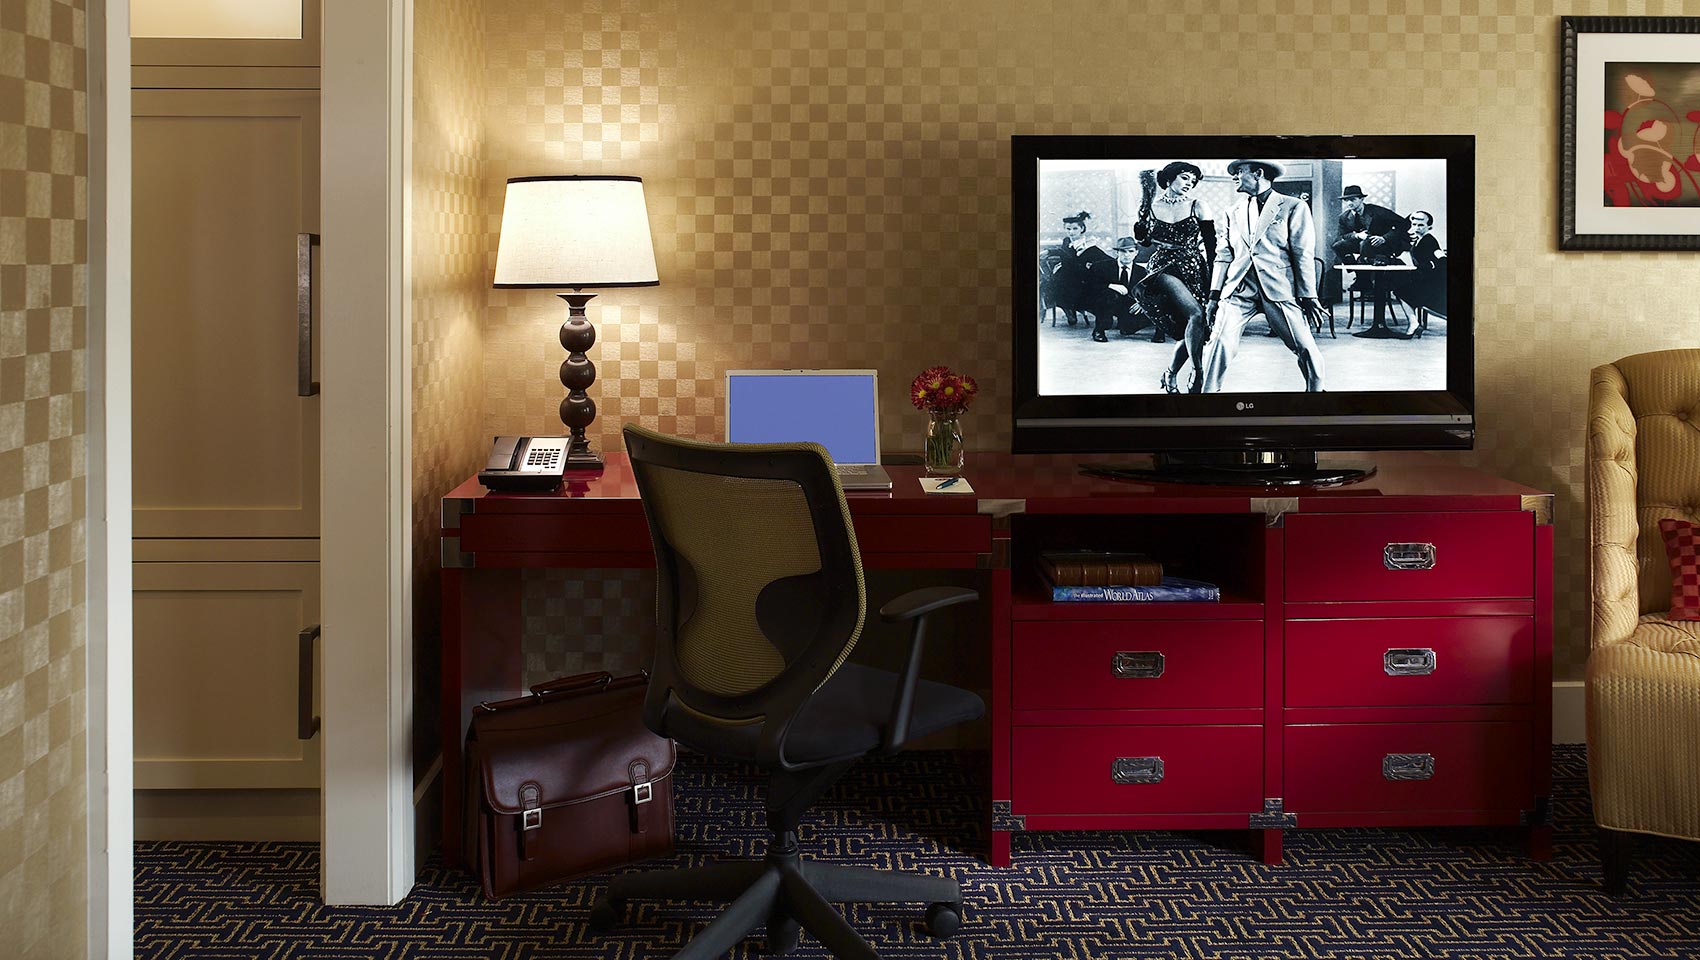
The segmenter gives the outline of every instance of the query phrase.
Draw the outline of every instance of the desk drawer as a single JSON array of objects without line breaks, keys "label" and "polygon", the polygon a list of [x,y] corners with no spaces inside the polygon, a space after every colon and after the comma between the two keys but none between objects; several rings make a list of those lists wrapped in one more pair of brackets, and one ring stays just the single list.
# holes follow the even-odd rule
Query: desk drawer
[{"label": "desk drawer", "polygon": [[1219,813],[1254,812],[1262,807],[1262,726],[1111,726],[1107,727],[1023,727],[1013,730],[1012,771],[1012,801],[1015,812],[1025,814]]},{"label": "desk drawer", "polygon": [[1525,598],[1533,596],[1533,513],[1519,512],[1489,512],[1289,515],[1286,520],[1286,599],[1290,601],[1327,601],[1432,600],[1483,598]]},{"label": "desk drawer", "polygon": [[1459,705],[1528,703],[1532,695],[1534,620],[1522,617],[1450,617],[1405,619],[1293,620],[1286,625],[1286,704],[1293,707]]},{"label": "desk drawer", "polygon": [[1263,701],[1263,629],[1260,621],[1017,622],[1013,631],[1013,707],[1018,710],[1057,709],[1150,709],[1259,707]]},{"label": "desk drawer", "polygon": [[1285,728],[1285,809],[1296,813],[1514,809],[1527,805],[1532,789],[1530,724],[1521,722],[1304,725]]}]

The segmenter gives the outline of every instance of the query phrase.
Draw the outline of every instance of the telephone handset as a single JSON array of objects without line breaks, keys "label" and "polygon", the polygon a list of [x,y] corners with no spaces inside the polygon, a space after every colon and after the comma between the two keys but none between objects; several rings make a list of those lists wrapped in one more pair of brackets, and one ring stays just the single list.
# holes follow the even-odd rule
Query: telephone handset
[{"label": "telephone handset", "polygon": [[478,475],[479,481],[491,490],[508,491],[551,491],[557,489],[562,480],[571,438],[497,436],[485,468]]}]

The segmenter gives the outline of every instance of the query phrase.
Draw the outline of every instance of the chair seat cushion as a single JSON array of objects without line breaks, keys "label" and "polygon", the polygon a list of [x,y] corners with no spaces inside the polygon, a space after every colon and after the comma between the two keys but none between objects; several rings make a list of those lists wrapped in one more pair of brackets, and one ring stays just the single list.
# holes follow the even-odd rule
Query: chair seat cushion
[{"label": "chair seat cushion", "polygon": [[[878,748],[891,713],[892,705],[901,677],[897,673],[845,662],[810,699],[794,723],[786,740],[785,757],[791,763],[806,763],[865,754]],[[986,707],[980,697],[970,691],[924,679],[917,682],[911,716],[910,738],[917,738],[982,716]]]}]

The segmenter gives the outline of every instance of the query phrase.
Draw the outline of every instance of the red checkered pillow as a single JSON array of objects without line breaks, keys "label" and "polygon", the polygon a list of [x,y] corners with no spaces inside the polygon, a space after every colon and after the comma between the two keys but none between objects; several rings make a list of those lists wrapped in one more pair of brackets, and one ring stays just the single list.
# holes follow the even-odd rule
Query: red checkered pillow
[{"label": "red checkered pillow", "polygon": [[1659,526],[1664,539],[1673,576],[1671,607],[1668,620],[1700,620],[1700,524],[1670,518],[1660,519]]}]

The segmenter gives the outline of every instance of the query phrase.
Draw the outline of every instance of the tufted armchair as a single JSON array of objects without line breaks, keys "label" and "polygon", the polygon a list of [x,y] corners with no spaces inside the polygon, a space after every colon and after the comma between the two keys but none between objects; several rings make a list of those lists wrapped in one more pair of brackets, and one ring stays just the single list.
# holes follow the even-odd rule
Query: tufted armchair
[{"label": "tufted armchair", "polygon": [[1640,354],[1592,370],[1587,445],[1587,499],[1590,557],[1591,649],[1586,668],[1587,734],[1590,782],[1607,892],[1618,895],[1626,886],[1633,833],[1700,840],[1700,621],[1669,621],[1671,574],[1658,524],[1663,517],[1700,520],[1700,348]]}]

